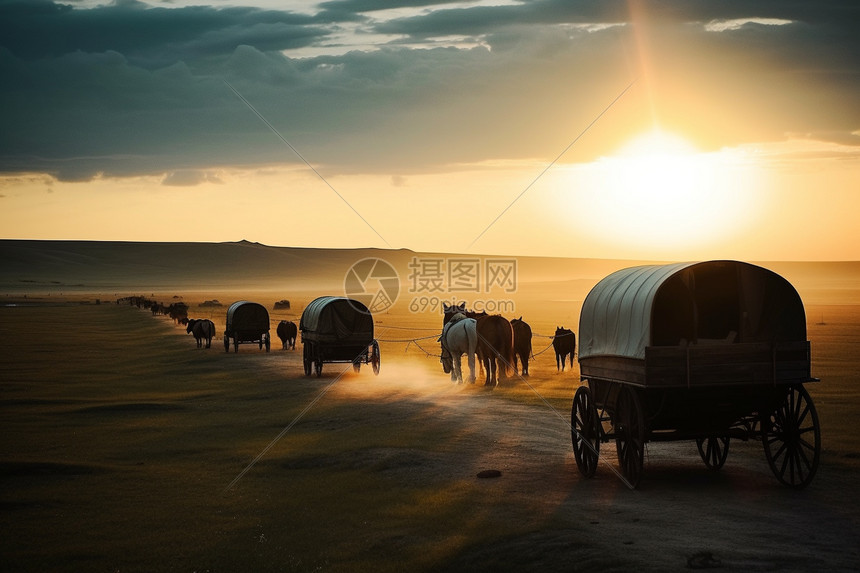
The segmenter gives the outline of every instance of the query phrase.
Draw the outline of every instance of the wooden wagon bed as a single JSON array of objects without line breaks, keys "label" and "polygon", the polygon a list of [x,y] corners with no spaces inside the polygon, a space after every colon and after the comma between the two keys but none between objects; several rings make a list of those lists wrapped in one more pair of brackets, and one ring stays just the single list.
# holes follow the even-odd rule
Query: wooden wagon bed
[{"label": "wooden wagon bed", "polygon": [[644,388],[658,388],[697,387],[760,384],[786,384],[810,382],[814,380],[810,374],[810,345],[808,341],[795,342],[751,343],[740,344],[681,346],[650,346],[645,348],[645,359],[616,356],[602,356],[579,359],[582,378],[621,382]]}]

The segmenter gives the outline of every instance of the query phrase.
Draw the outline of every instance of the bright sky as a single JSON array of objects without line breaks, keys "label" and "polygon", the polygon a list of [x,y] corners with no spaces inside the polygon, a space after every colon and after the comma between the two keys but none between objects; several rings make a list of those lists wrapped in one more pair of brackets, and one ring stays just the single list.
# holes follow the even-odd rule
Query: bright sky
[{"label": "bright sky", "polygon": [[860,4],[829,0],[803,2],[607,1],[550,0],[520,1],[369,0],[210,2],[67,2],[0,0],[0,238],[219,242],[245,239],[278,246],[407,248],[422,251],[666,260],[860,260],[860,39],[856,33]]}]

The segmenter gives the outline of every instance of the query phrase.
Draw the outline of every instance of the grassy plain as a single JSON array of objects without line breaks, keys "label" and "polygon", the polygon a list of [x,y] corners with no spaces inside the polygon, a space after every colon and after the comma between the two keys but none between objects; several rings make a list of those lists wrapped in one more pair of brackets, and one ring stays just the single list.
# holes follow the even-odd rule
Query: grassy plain
[{"label": "grassy plain", "polygon": [[[726,467],[716,473],[704,467],[692,442],[649,443],[643,482],[632,492],[616,477],[614,448],[606,444],[596,476],[587,480],[578,473],[570,448],[569,407],[579,381],[578,370],[557,372],[548,337],[558,325],[577,329],[580,301],[594,281],[587,277],[525,281],[516,294],[517,308],[536,333],[530,379],[509,381],[492,391],[469,385],[452,385],[434,355],[439,345],[432,337],[438,331],[439,315],[411,313],[403,307],[374,316],[382,350],[381,375],[327,363],[321,378],[302,376],[301,347],[288,352],[275,343],[269,353],[249,344],[225,354],[221,340],[227,303],[242,299],[257,300],[271,309],[274,301],[290,297],[293,310],[270,311],[272,328],[281,319],[297,320],[305,303],[321,292],[266,286],[214,288],[191,281],[160,291],[135,274],[121,289],[10,293],[0,308],[0,517],[0,559],[2,571],[374,571],[686,571],[689,558],[709,552],[728,571],[854,571],[860,562],[860,497],[857,477],[860,461],[860,307],[854,303],[858,282],[824,283],[813,275],[796,275],[806,302],[814,374],[821,382],[807,385],[818,409],[823,435],[822,463],[814,482],[804,491],[788,490],[772,476],[759,442],[733,442]],[[219,335],[210,349],[197,349],[192,337],[168,318],[111,301],[126,294],[150,294],[163,301],[184,300],[191,305],[190,316],[213,318]],[[477,479],[483,469],[501,470],[499,479]],[[218,298],[225,307],[201,307],[200,302]]]}]

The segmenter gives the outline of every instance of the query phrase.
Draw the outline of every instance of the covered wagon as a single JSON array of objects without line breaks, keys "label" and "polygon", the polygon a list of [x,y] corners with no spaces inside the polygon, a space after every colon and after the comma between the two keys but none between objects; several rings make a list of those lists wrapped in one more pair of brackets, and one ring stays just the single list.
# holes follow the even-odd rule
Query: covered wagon
[{"label": "covered wagon", "polygon": [[766,459],[779,481],[795,488],[808,485],[817,471],[821,447],[818,416],[804,383],[816,381],[810,374],[810,344],[806,337],[806,318],[801,298],[788,280],[765,268],[733,260],[633,267],[618,271],[601,280],[585,298],[580,316],[579,359],[582,382],[573,399],[571,418],[573,450],[579,470],[589,478],[596,470],[601,444],[614,439],[621,472],[631,487],[638,485],[643,467],[645,443],[649,441],[694,439],[705,465],[716,470],[725,463],[731,438],[762,440]]},{"label": "covered wagon", "polygon": [[226,318],[226,326],[224,336],[225,351],[229,352],[231,340],[237,353],[239,345],[247,343],[258,344],[260,349],[265,348],[268,353],[270,349],[269,316],[265,307],[257,303],[243,300],[235,302],[228,307]]},{"label": "covered wagon", "polygon": [[323,363],[352,363],[356,373],[360,370],[361,363],[371,364],[375,374],[379,374],[380,364],[380,353],[378,341],[374,339],[374,326],[372,314],[363,303],[346,297],[324,296],[311,301],[303,311],[299,326],[303,348],[303,359],[305,374],[310,375],[313,369],[317,376],[321,376]]}]

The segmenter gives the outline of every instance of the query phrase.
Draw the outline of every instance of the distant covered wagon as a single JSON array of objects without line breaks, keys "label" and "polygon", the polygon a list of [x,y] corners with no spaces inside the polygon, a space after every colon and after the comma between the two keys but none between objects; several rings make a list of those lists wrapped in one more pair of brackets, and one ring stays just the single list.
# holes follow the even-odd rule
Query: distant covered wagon
[{"label": "distant covered wagon", "polygon": [[229,352],[231,339],[236,353],[240,344],[247,343],[257,343],[261,349],[265,346],[266,351],[270,351],[269,316],[267,310],[260,304],[248,301],[237,301],[230,305],[227,311],[224,338],[225,351]]},{"label": "distant covered wagon", "polygon": [[303,348],[303,358],[305,374],[309,376],[313,370],[317,376],[321,376],[323,363],[352,363],[356,373],[360,370],[361,363],[371,364],[375,374],[379,374],[381,358],[378,341],[374,339],[374,326],[372,314],[363,303],[344,297],[323,296],[311,301],[303,311],[299,326]]},{"label": "distant covered wagon", "polygon": [[818,381],[810,376],[810,345],[806,337],[806,318],[802,301],[793,286],[781,276],[764,268],[734,260],[633,267],[621,270],[604,278],[590,291],[583,304],[580,321],[579,360],[583,384],[574,395],[571,417],[574,456],[581,472],[590,477],[596,469],[601,442],[614,440],[623,476],[635,488],[642,472],[646,441],[694,439],[705,465],[718,470],[725,462],[731,438],[761,439],[770,468],[781,483],[798,488],[808,485],[817,471],[821,448],[818,416],[804,383]]}]

